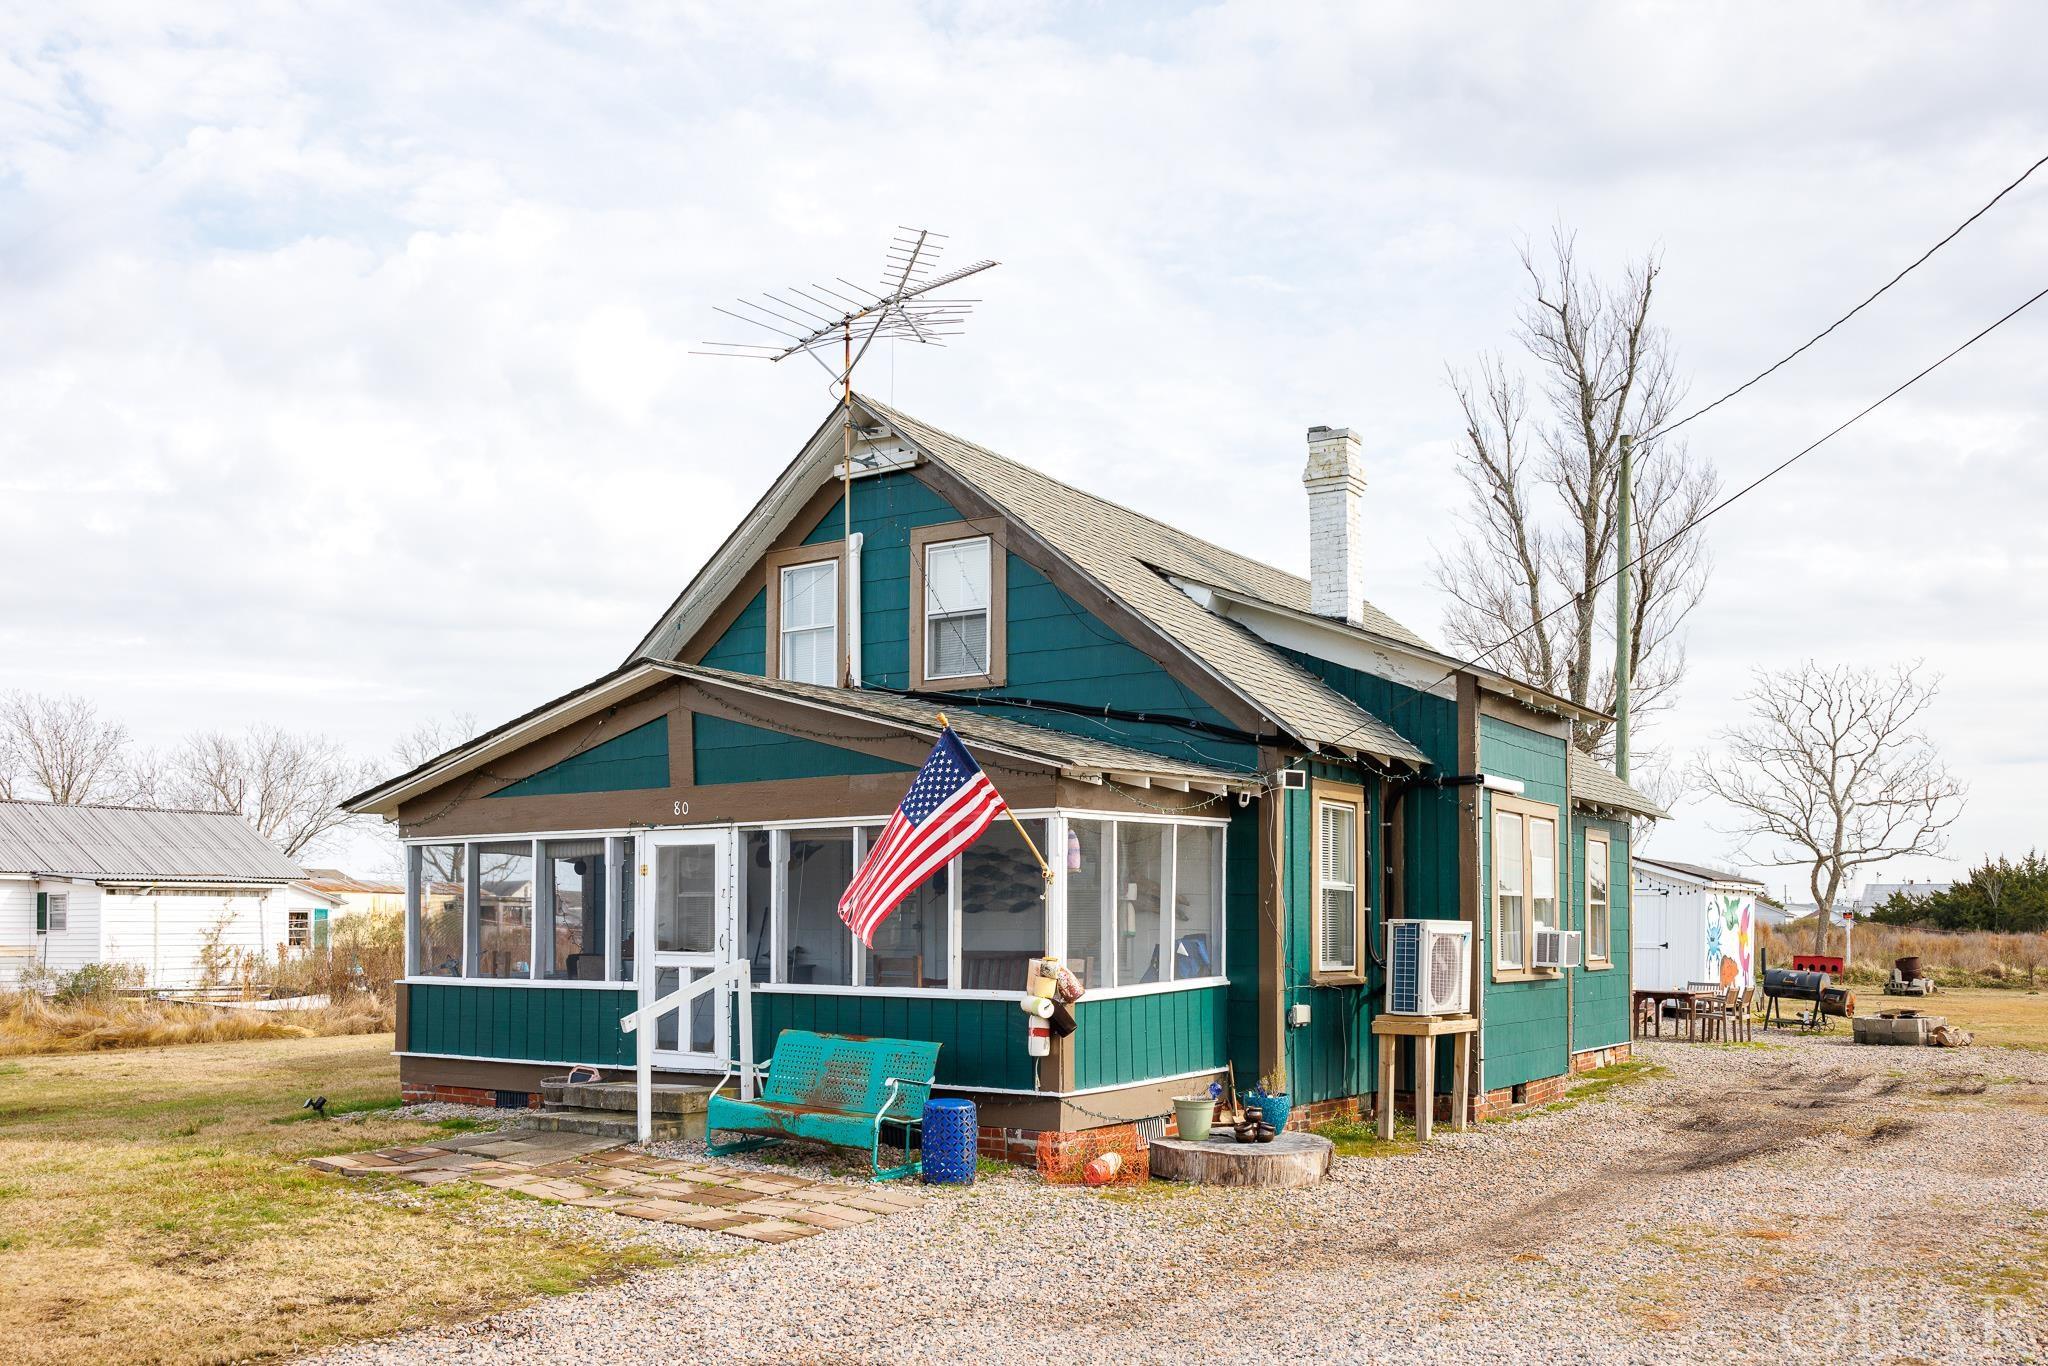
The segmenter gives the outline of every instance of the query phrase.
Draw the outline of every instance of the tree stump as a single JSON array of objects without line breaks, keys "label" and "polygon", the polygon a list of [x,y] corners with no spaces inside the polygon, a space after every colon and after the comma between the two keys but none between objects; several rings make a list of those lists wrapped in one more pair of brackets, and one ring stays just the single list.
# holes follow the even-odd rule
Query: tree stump
[{"label": "tree stump", "polygon": [[1317,1185],[1328,1177],[1334,1154],[1334,1143],[1314,1134],[1289,1130],[1269,1144],[1240,1144],[1224,1137],[1198,1142],[1164,1138],[1150,1140],[1150,1171],[1155,1178],[1202,1184],[1242,1187],[1299,1188]]}]

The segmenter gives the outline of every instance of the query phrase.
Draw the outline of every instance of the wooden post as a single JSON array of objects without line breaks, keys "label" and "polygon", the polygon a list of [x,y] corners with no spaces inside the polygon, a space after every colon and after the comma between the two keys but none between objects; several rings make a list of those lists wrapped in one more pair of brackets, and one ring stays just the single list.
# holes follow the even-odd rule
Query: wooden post
[{"label": "wooden post", "polygon": [[1379,1053],[1377,1108],[1378,1134],[1381,1141],[1391,1141],[1395,1130],[1395,1085],[1398,1045],[1398,1036],[1382,1034],[1376,1040]]},{"label": "wooden post", "polygon": [[1426,1142],[1430,1139],[1433,1126],[1435,1072],[1435,1036],[1426,1032],[1415,1039],[1416,1064],[1416,1076],[1414,1084],[1414,1097],[1418,1141]]},{"label": "wooden post", "polygon": [[1451,1126],[1454,1132],[1463,1132],[1467,1129],[1470,1104],[1470,1064],[1473,1035],[1467,1033],[1453,1036],[1454,1059]]}]

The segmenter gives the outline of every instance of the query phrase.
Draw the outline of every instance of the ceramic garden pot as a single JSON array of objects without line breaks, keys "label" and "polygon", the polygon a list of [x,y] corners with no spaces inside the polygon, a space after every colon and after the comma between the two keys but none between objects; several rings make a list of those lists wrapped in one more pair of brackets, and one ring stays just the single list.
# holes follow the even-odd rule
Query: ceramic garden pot
[{"label": "ceramic garden pot", "polygon": [[1211,1133],[1215,1102],[1207,1095],[1175,1098],[1173,1102],[1178,1137],[1183,1140],[1200,1142],[1208,1139]]}]

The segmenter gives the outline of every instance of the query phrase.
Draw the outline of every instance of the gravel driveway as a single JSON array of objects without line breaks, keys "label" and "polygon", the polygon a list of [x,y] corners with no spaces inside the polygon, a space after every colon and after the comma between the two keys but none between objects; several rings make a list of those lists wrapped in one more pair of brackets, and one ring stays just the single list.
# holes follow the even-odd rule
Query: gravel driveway
[{"label": "gravel driveway", "polygon": [[[918,1211],[797,1243],[736,1254],[714,1235],[658,1230],[704,1256],[690,1264],[458,1326],[337,1350],[325,1362],[399,1361],[459,1355],[467,1361],[671,1362],[680,1359],[1051,1361],[1152,1359],[1474,1361],[1543,1356],[1555,1362],[1748,1358],[1972,1360],[2048,1357],[2048,1054],[1996,1049],[1857,1048],[1838,1038],[1756,1046],[1644,1045],[1666,1072],[1570,1109],[1443,1136],[1415,1156],[1340,1158],[1333,1181],[1309,1192],[1240,1192],[1152,1185],[1104,1194],[999,1177],[965,1191],[933,1190]],[[590,1212],[530,1206],[520,1217],[551,1221]]]}]

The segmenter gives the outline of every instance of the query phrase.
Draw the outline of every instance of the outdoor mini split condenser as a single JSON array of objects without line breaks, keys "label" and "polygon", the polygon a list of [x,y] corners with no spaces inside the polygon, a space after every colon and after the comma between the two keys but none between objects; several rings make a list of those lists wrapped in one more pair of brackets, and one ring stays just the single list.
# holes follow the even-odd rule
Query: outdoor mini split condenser
[{"label": "outdoor mini split condenser", "polygon": [[1472,924],[1464,921],[1432,919],[1391,919],[1386,922],[1387,938],[1386,1013],[1419,1016],[1469,1013]]}]

